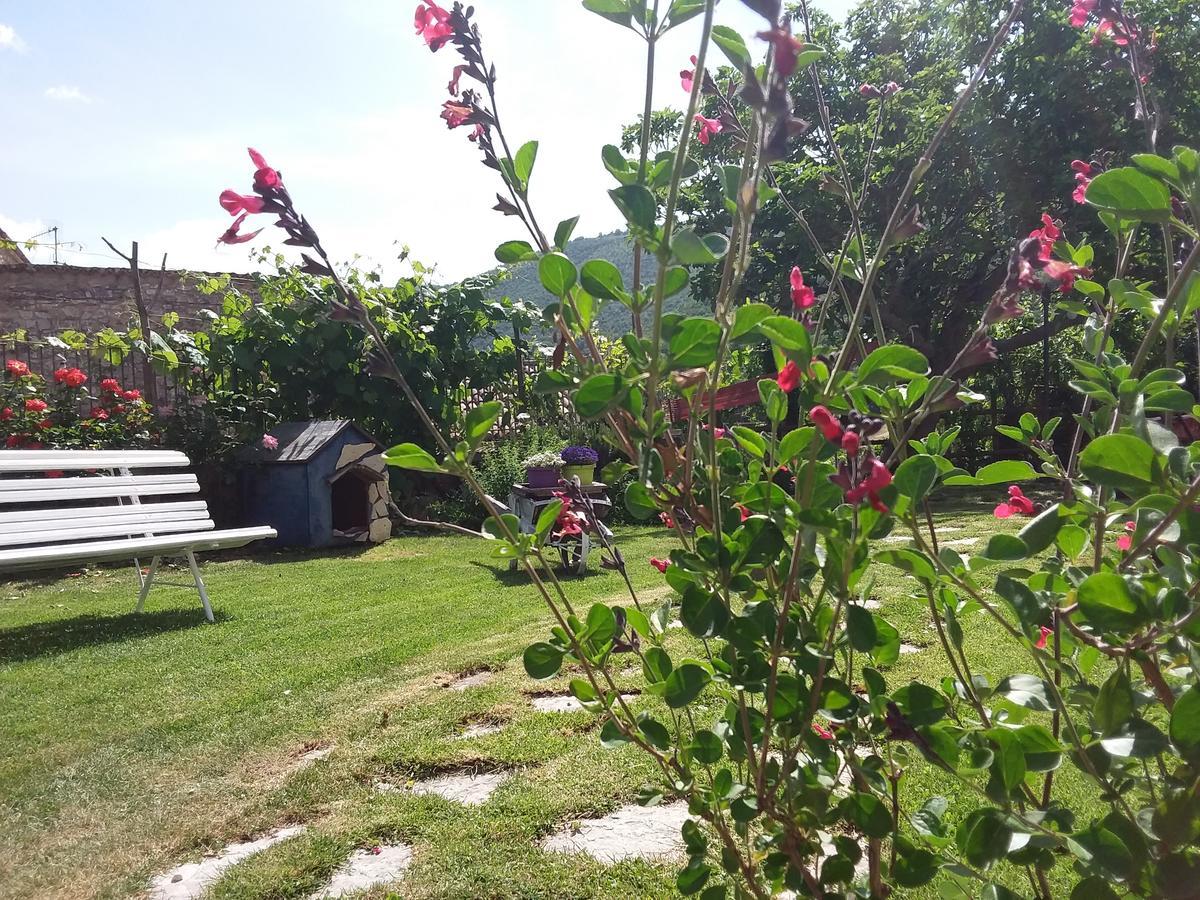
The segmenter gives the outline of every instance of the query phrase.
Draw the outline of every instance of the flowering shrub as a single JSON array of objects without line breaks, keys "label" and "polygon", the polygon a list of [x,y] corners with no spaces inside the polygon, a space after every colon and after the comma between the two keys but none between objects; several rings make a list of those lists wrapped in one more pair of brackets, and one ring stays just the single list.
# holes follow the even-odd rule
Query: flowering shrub
[{"label": "flowering shrub", "polygon": [[[510,152],[473,8],[418,6],[415,30],[433,53],[451,46],[459,55],[442,115],[450,129],[464,127],[502,183],[497,210],[520,221],[528,237],[498,247],[500,262],[536,260],[558,339],[558,366],[539,380],[540,391],[567,394],[581,417],[606,423],[636,472],[623,501],[640,518],[659,517],[680,542],[667,558],[651,559],[677,598],[653,607],[631,588],[629,605],[575,610],[544,562],[544,544],[592,515],[585,500],[566,492],[546,508],[531,535],[493,507],[467,463],[502,409],[486,403],[468,413],[453,447],[425,413],[357,296],[339,277],[274,171],[259,167],[254,194],[337,291],[329,314],[357,323],[369,337],[375,371],[397,384],[429,428],[438,456],[411,442],[387,451],[392,465],[461,476],[486,505],[497,556],[520,562],[554,618],[552,631],[523,654],[528,674],[541,680],[569,670],[573,696],[600,717],[604,746],[634,746],[653,760],[660,779],[642,790],[642,802],[686,799],[691,816],[682,833],[689,859],[676,878],[683,894],[767,898],[786,887],[805,896],[884,896],[938,882],[942,896],[1193,897],[1200,867],[1200,687],[1195,676],[1200,634],[1200,457],[1155,418],[1197,410],[1176,366],[1152,366],[1200,306],[1200,153],[1184,147],[1158,153],[1148,65],[1154,38],[1114,0],[1080,0],[1060,14],[1079,28],[1099,16],[1093,39],[1129,71],[1137,109],[1147,122],[1147,149],[1127,166],[1080,169],[1082,197],[1113,237],[1112,277],[1101,282],[1096,252],[1048,215],[1010,250],[1004,278],[947,366],[934,374],[921,351],[886,339],[875,290],[894,250],[925,228],[916,200],[921,183],[1023,12],[1024,0],[1014,0],[873,234],[860,215],[864,198],[847,168],[827,190],[847,202],[853,223],[838,248],[820,253],[832,280],[821,298],[793,271],[782,306],[744,300],[742,289],[760,203],[777,189],[772,167],[811,126],[798,117],[792,87],[810,89],[820,140],[838,157],[839,129],[826,118],[818,46],[794,33],[777,0],[743,0],[762,20],[763,62],[736,31],[713,24],[715,0],[678,0],[650,10],[643,0],[585,0],[584,6],[654,45],[675,24],[702,15],[701,41],[682,80],[689,102],[674,149],[651,159],[646,115],[638,159],[605,147],[602,162],[618,183],[609,194],[656,271],[629,284],[603,259],[576,266],[561,252],[575,225],[569,218],[548,239],[529,200],[537,143]],[[996,358],[993,329],[1020,314],[1023,297],[1059,295],[1077,304],[1085,354],[1071,359],[1081,403],[1069,452],[1059,455],[1051,438],[1064,420],[1026,417],[1009,434],[1041,468],[1013,459],[964,472],[944,456],[954,435],[921,429],[939,411],[976,400],[962,379]],[[898,628],[869,606],[872,566],[896,569],[927,612],[950,675],[935,683],[888,681],[900,651]],[[976,556],[939,542],[928,501],[942,486],[986,487],[1012,484],[997,516],[1030,515],[1021,531],[994,533]],[[718,430],[709,418],[722,364],[738,346],[768,346],[775,368],[758,382],[768,428]],[[679,219],[681,185],[698,175],[693,144],[722,144],[740,162],[721,167],[729,231],[706,233]],[[607,365],[591,334],[596,306],[619,302],[632,313],[624,363]],[[993,681],[976,670],[962,624],[969,617],[987,619],[1011,667]],[[707,268],[718,286],[712,316],[664,315],[662,301]],[[652,704],[635,712],[613,678],[622,654],[637,655]],[[1164,274],[1155,280],[1130,279],[1131,252],[1140,236],[1162,238]],[[940,795],[913,797],[913,771],[934,773],[969,799],[950,814]],[[674,431],[663,416],[661,394],[668,383],[700,413]],[[664,637],[675,612],[696,642],[694,656],[673,655]],[[1042,478],[1059,499],[1038,512],[1019,485]],[[1123,323],[1138,324],[1142,342],[1126,358],[1111,337]],[[841,341],[823,326],[832,303],[848,310]],[[898,84],[860,90],[878,105],[905,96]],[[707,70],[714,47],[733,65],[731,80]],[[807,413],[799,427],[784,428],[790,401]],[[894,531],[911,539],[908,548],[879,543]],[[625,571],[619,550],[608,547],[610,566]],[[702,96],[717,106],[715,117],[701,114]]]},{"label": "flowering shrub", "polygon": [[560,455],[563,463],[567,465],[593,465],[599,462],[599,453],[590,447],[582,446],[568,446],[562,450]]},{"label": "flowering shrub", "polygon": [[24,362],[10,359],[5,362],[4,376],[0,386],[0,434],[6,447],[12,449],[67,448],[123,448],[147,445],[151,439],[152,412],[138,390],[125,390],[112,378],[102,379],[95,394],[89,393],[86,374],[78,368],[65,367],[55,370],[49,381],[30,371]]}]

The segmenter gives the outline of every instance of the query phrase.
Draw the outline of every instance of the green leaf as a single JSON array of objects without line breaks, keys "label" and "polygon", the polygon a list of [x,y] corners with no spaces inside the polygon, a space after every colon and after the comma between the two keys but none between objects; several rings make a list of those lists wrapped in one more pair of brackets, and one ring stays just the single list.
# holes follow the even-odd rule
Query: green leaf
[{"label": "green leaf", "polygon": [[1106,752],[1115,757],[1130,757],[1146,759],[1156,756],[1164,751],[1168,745],[1167,737],[1156,727],[1143,719],[1133,718],[1115,734],[1101,739],[1100,744]]},{"label": "green leaf", "polygon": [[729,611],[718,593],[691,583],[683,594],[680,609],[680,619],[689,632],[697,637],[707,639],[719,635],[729,620]]},{"label": "green leaf", "polygon": [[620,270],[611,262],[601,259],[585,261],[580,270],[580,282],[583,288],[592,296],[603,299],[618,299],[627,296]]},{"label": "green leaf", "polygon": [[708,317],[689,317],[680,322],[669,343],[671,358],[670,363],[672,368],[681,369],[696,367],[707,367],[713,362],[720,342],[721,330],[716,321]]},{"label": "green leaf", "polygon": [[736,309],[733,323],[730,333],[731,340],[736,339],[748,334],[756,328],[761,321],[775,314],[772,308],[766,304],[760,303],[748,303]]},{"label": "green leaf", "polygon": [[1144,612],[1134,596],[1124,578],[1112,572],[1098,572],[1088,576],[1078,588],[1077,595],[1080,611],[1090,623],[1105,631],[1125,632],[1137,628],[1145,619]]},{"label": "green leaf", "polygon": [[689,273],[686,268],[678,266],[673,266],[667,269],[662,281],[664,285],[664,297],[671,297],[687,288],[689,281]]},{"label": "green leaf", "polygon": [[711,873],[711,868],[701,857],[691,859],[687,865],[677,874],[676,886],[682,896],[689,896],[699,892],[707,881]]},{"label": "green leaf", "polygon": [[911,682],[893,693],[893,700],[913,725],[933,725],[947,714],[948,707],[945,698],[936,690],[918,682]]},{"label": "green leaf", "polygon": [[1019,706],[1040,711],[1048,712],[1052,710],[1050,686],[1044,681],[1032,675],[1024,674],[1016,674],[1005,678],[997,685],[996,693]]},{"label": "green leaf", "polygon": [[696,662],[684,661],[678,668],[674,669],[666,679],[663,697],[668,706],[674,709],[682,708],[692,702],[710,682],[712,678],[707,668]]},{"label": "green leaf", "polygon": [[576,283],[577,275],[575,266],[568,257],[558,251],[544,255],[539,263],[538,273],[542,285],[550,293],[559,298],[565,297]]},{"label": "green leaf", "polygon": [[802,69],[810,65],[826,55],[827,51],[823,47],[813,44],[805,44],[798,54],[795,65],[797,70]]},{"label": "green leaf", "polygon": [[1169,732],[1170,738],[1182,756],[1194,763],[1200,760],[1200,687],[1194,684],[1178,698],[1171,716]]},{"label": "green leaf", "polygon": [[629,26],[631,19],[631,10],[627,0],[583,0],[583,7],[619,25]]},{"label": "green leaf", "polygon": [[1015,561],[1023,559],[1029,555],[1027,547],[1021,539],[1013,535],[1001,533],[997,533],[990,537],[982,555],[987,559],[999,561]]},{"label": "green leaf", "polygon": [[846,721],[853,718],[859,707],[859,700],[850,687],[840,680],[827,677],[824,682],[819,711],[826,718],[836,722]]},{"label": "green leaf", "polygon": [[1035,555],[1048,547],[1053,543],[1062,523],[1059,504],[1055,503],[1039,514],[1018,533],[1018,537],[1025,543],[1029,555]]},{"label": "green leaf", "polygon": [[572,235],[579,220],[579,216],[575,216],[564,220],[559,223],[555,231],[554,244],[559,250],[564,250],[569,242]]},{"label": "green leaf", "polygon": [[927,374],[930,366],[924,355],[912,348],[896,344],[878,348],[867,356],[857,369],[858,382],[865,384],[885,385],[898,381],[908,380],[914,377]]},{"label": "green leaf", "polygon": [[707,235],[702,238],[692,229],[686,228],[676,233],[671,240],[671,250],[677,260],[684,265],[701,265],[715,263],[723,256],[728,246],[728,241],[723,235]]},{"label": "green leaf", "polygon": [[528,242],[519,240],[512,240],[499,245],[495,252],[496,259],[503,264],[510,264],[535,259],[537,254]]},{"label": "green leaf", "polygon": [[609,191],[610,196],[625,218],[631,230],[637,234],[653,236],[656,229],[657,203],[654,196],[648,188],[640,184],[622,185]]},{"label": "green leaf", "polygon": [[772,315],[760,321],[757,326],[758,332],[776,345],[785,350],[798,351],[806,362],[811,356],[811,339],[807,330],[802,323],[788,316]]},{"label": "green leaf", "polygon": [[691,754],[694,760],[705,765],[711,765],[719,762],[723,754],[723,743],[716,733],[707,729],[701,729],[696,731],[692,739],[687,745],[687,749]]},{"label": "green leaf", "polygon": [[1104,736],[1115,734],[1132,719],[1135,710],[1131,681],[1121,668],[1117,668],[1106,680],[1099,690],[1093,709],[1096,726]]},{"label": "green leaf", "polygon": [[524,666],[527,673],[532,679],[543,680],[552,677],[560,670],[564,654],[561,650],[546,642],[537,642],[527,647],[523,655]]},{"label": "green leaf", "polygon": [[1116,214],[1124,218],[1142,221],[1163,222],[1170,220],[1172,210],[1169,189],[1160,180],[1132,167],[1120,167],[1105,171],[1093,179],[1086,190],[1085,201],[1099,210]]},{"label": "green leaf", "polygon": [[1015,733],[1025,757],[1025,765],[1029,771],[1044,772],[1056,770],[1062,761],[1063,747],[1045,726],[1038,724],[1029,724],[1016,729]]},{"label": "green leaf", "polygon": [[599,373],[591,376],[581,384],[574,397],[574,406],[580,416],[587,419],[598,418],[614,407],[624,392],[625,388],[620,376],[613,373]]},{"label": "green leaf", "polygon": [[796,459],[810,444],[817,434],[814,426],[804,426],[793,430],[784,435],[778,446],[778,455],[780,463]]},{"label": "green leaf", "polygon": [[514,159],[514,171],[519,183],[520,192],[525,192],[528,188],[529,180],[531,176],[536,159],[538,148],[538,141],[529,141],[519,148]]},{"label": "green leaf", "polygon": [[1079,460],[1080,468],[1084,475],[1103,486],[1138,493],[1146,492],[1158,479],[1161,469],[1155,450],[1148,444],[1139,438],[1126,434],[1110,434],[1101,436],[1090,442],[1080,455]]},{"label": "green leaf", "polygon": [[645,652],[643,656],[643,674],[647,681],[652,684],[664,682],[670,674],[673,668],[670,658],[666,651],[659,647],[651,646]]},{"label": "green leaf", "polygon": [[711,29],[711,38],[739,71],[752,68],[752,59],[744,39],[738,32],[728,26],[718,25]]},{"label": "green leaf", "polygon": [[1013,830],[1006,824],[1003,814],[998,810],[989,808],[977,809],[968,815],[956,832],[956,844],[969,864],[976,867],[986,867],[1003,858],[1007,854]]},{"label": "green leaf", "polygon": [[464,437],[472,447],[476,446],[490,430],[503,411],[503,404],[499,401],[487,401],[469,411],[466,417],[464,428]]},{"label": "green leaf", "polygon": [[737,443],[748,453],[756,459],[764,459],[768,446],[767,440],[758,432],[746,426],[738,425],[732,427],[730,431]]},{"label": "green leaf", "polygon": [[854,650],[861,652],[870,652],[875,646],[877,638],[877,631],[874,618],[869,610],[861,606],[853,604],[846,607],[847,625],[846,629],[849,642]]},{"label": "green leaf", "polygon": [[964,485],[981,486],[1032,480],[1040,477],[1027,461],[1008,460],[990,464],[980,469],[975,476],[965,475],[948,476],[945,480],[946,485]]},{"label": "green leaf", "polygon": [[561,500],[553,500],[544,507],[539,514],[535,527],[535,533],[540,543],[544,541],[556,522],[563,505]]},{"label": "green leaf", "polygon": [[1025,757],[1017,737],[1013,731],[1005,728],[996,727],[987,730],[985,734],[993,744],[993,761],[990,769],[1007,792],[1011,792],[1023,783],[1026,772]]},{"label": "green leaf", "polygon": [[625,736],[617,725],[615,721],[611,719],[606,719],[600,733],[600,745],[606,749],[617,749],[632,742]]},{"label": "green leaf", "polygon": [[893,828],[893,818],[887,806],[875,794],[863,793],[854,793],[843,800],[839,805],[839,812],[869,838],[883,838],[891,835]]},{"label": "green leaf", "polygon": [[386,464],[400,468],[418,471],[441,473],[445,471],[437,462],[435,458],[422,448],[412,443],[404,443],[392,447],[383,453],[383,458]]},{"label": "green leaf", "polygon": [[895,471],[893,482],[900,494],[909,497],[914,507],[921,502],[935,483],[938,473],[937,463],[932,456],[921,454],[906,459]]}]

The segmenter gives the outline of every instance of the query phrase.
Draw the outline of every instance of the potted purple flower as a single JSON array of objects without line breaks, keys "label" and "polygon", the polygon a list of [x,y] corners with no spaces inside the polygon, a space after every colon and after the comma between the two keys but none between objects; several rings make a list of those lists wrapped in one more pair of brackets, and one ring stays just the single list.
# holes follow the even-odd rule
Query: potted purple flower
[{"label": "potted purple flower", "polygon": [[581,485],[591,485],[594,481],[595,467],[599,460],[599,454],[593,449],[583,446],[568,446],[561,453],[563,464],[562,474],[563,478],[569,480],[573,477],[578,477]]},{"label": "potted purple flower", "polygon": [[557,451],[544,451],[532,455],[523,460],[522,464],[526,471],[526,484],[531,487],[557,487],[560,479],[560,471],[564,462]]}]

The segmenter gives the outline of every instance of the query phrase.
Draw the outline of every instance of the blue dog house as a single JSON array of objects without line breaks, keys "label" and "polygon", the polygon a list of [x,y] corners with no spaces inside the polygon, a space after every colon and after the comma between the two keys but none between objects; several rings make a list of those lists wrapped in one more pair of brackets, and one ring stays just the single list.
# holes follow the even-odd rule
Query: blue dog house
[{"label": "blue dog house", "polygon": [[389,513],[390,490],[388,471],[381,454],[384,448],[372,437],[348,420],[286,422],[268,432],[279,444],[273,451],[256,444],[243,448],[238,457],[246,464],[242,472],[243,510],[249,520],[273,526],[278,533],[277,544],[289,546],[322,547],[352,542],[383,542],[392,534]]}]

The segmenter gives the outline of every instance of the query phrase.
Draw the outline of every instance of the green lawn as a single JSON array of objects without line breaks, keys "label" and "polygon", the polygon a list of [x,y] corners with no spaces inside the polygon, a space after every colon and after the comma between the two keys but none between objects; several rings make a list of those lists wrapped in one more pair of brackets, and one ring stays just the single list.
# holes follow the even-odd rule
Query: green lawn
[{"label": "green lawn", "polygon": [[[672,869],[634,861],[608,866],[539,851],[536,840],[561,824],[607,812],[628,802],[653,773],[635,751],[602,751],[590,713],[544,714],[530,709],[527,694],[546,688],[523,675],[519,652],[544,632],[550,617],[526,581],[488,559],[488,545],[465,537],[403,537],[369,550],[316,556],[266,555],[204,566],[219,623],[204,625],[195,593],[156,588],[143,615],[133,615],[133,573],[126,567],[3,587],[0,597],[0,897],[129,896],[143,889],[150,875],[276,825],[306,822],[308,831],[232,868],[214,889],[219,897],[303,897],[320,886],[354,848],[400,839],[416,849],[403,892],[404,897],[674,897]],[[516,771],[485,806],[466,808],[435,797],[376,793],[371,785],[464,767]],[[876,589],[886,615],[913,645],[935,644],[927,612],[900,577],[880,567]],[[661,576],[643,561],[670,549],[666,531],[624,528],[618,535],[636,585],[651,597],[665,594]],[[1013,649],[994,626],[977,617],[965,623],[978,672],[1006,671]],[[568,592],[579,603],[626,598],[619,576],[606,572],[568,580]],[[934,682],[949,671],[936,646],[901,658],[891,675]],[[985,505],[943,512],[947,541],[965,540],[994,524]],[[958,794],[936,771],[919,764],[911,770],[905,797]],[[481,668],[498,671],[488,684],[457,693],[443,687],[455,674]],[[504,732],[467,740],[457,739],[464,724],[477,721],[506,722]],[[299,756],[316,745],[333,747],[328,757],[302,768]],[[669,640],[685,644],[692,639],[676,630]]]}]

